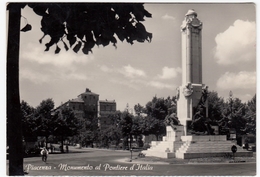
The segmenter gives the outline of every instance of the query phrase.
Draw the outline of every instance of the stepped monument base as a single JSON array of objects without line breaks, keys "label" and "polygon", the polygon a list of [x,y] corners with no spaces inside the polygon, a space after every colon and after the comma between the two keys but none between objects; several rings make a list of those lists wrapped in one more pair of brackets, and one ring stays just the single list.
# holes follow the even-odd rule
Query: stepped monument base
[{"label": "stepped monument base", "polygon": [[167,125],[166,129],[167,131],[167,135],[163,137],[163,141],[151,141],[151,147],[147,150],[141,152],[147,156],[151,156],[170,159],[168,158],[190,159],[194,158],[213,157],[222,157],[228,154],[232,154],[231,147],[235,144],[237,148],[237,152],[235,154],[236,157],[252,157],[254,152],[248,151],[237,145],[233,141],[227,140],[226,135],[193,135],[183,136],[184,132],[184,126],[176,126],[172,127]]}]

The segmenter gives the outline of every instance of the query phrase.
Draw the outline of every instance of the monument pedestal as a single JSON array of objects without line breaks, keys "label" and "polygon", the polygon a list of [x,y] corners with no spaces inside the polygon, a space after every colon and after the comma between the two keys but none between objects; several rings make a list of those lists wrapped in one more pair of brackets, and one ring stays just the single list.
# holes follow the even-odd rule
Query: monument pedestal
[{"label": "monument pedestal", "polygon": [[[194,158],[213,157],[223,157],[228,154],[232,154],[231,148],[235,143],[231,141],[226,139],[226,135],[197,135],[183,136],[184,132],[184,127],[182,126],[170,127],[172,126],[166,126],[167,135],[163,137],[163,141],[152,141],[150,149],[143,151],[146,156],[152,156],[164,158],[171,158],[190,159]],[[244,157],[242,156],[250,157],[254,156],[252,151],[248,151],[237,145],[236,157]]]},{"label": "monument pedestal", "polygon": [[191,135],[189,136],[183,136],[181,137],[181,141],[183,142],[182,146],[176,151],[175,156],[176,158],[185,159],[197,158],[210,157],[223,157],[228,154],[232,155],[231,146],[236,145],[237,149],[237,151],[235,155],[238,157],[251,157],[253,156],[253,152],[248,151],[237,145],[232,141],[228,140],[227,141],[226,135]]},{"label": "monument pedestal", "polygon": [[162,141],[152,141],[151,143],[151,147],[147,150],[141,151],[147,156],[152,156],[164,158],[175,158],[175,151],[181,147],[183,143],[182,144],[181,138],[184,134],[184,126],[175,126],[173,129],[171,126],[167,126],[166,129],[167,134],[164,136]]}]

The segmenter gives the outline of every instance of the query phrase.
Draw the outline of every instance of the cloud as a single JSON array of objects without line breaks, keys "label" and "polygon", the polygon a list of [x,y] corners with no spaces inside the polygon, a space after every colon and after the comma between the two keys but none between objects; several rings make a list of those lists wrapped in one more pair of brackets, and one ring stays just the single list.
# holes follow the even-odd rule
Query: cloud
[{"label": "cloud", "polygon": [[21,51],[21,57],[22,59],[37,63],[43,65],[52,65],[60,67],[70,67],[74,64],[85,64],[94,60],[94,57],[91,55],[77,54],[72,51],[74,50],[67,50],[69,51],[61,50],[62,51],[58,54],[54,54],[54,52],[50,51],[46,52],[45,53],[43,49],[39,47],[34,47],[37,46],[32,43],[29,43],[25,49]]},{"label": "cloud", "polygon": [[115,68],[112,69],[105,65],[101,65],[100,67],[99,65],[100,70],[106,73],[120,73],[124,75],[125,77],[129,78],[146,77],[146,73],[142,70],[134,68],[131,65],[123,66],[121,69]]},{"label": "cloud", "polygon": [[91,80],[91,76],[84,71],[80,71],[79,69],[75,67],[70,67],[72,68],[67,67],[63,68],[64,67],[50,66],[43,66],[35,64],[33,65],[29,64],[25,62],[24,64],[23,62],[23,67],[20,67],[20,79],[23,80],[28,80],[36,84],[49,83],[55,83],[60,81],[61,80],[69,80],[67,81],[75,80],[73,81],[78,80],[82,81]]},{"label": "cloud", "polygon": [[150,81],[142,79],[130,79],[126,80],[115,78],[111,78],[110,81],[116,84],[123,85],[133,89],[138,90],[142,89],[144,87],[148,87],[148,89],[152,87],[153,87],[157,89],[164,89],[175,90],[176,88],[176,86],[175,85],[167,84],[160,82],[152,80]]},{"label": "cloud", "polygon": [[181,73],[181,71],[182,71],[180,67],[174,68],[170,68],[166,66],[164,68],[163,66],[162,73],[161,75],[158,75],[158,78],[163,79],[170,79],[174,78],[179,74],[177,73]]},{"label": "cloud", "polygon": [[251,61],[255,60],[256,56],[256,26],[255,22],[246,21],[240,20],[236,20],[233,25],[228,28],[227,30],[222,33],[218,34],[215,39],[216,43],[215,52],[215,59],[218,64],[224,65],[228,65],[233,64],[237,62],[244,62]]},{"label": "cloud", "polygon": [[125,77],[130,78],[142,77],[146,77],[146,73],[142,70],[134,68],[131,65],[123,66],[123,68],[119,69],[112,69],[105,65],[102,65],[98,67],[102,70],[101,71],[108,73],[120,73],[124,75]]},{"label": "cloud", "polygon": [[175,20],[175,17],[171,16],[167,14],[166,13],[163,17],[162,15],[162,19],[167,20]]},{"label": "cloud", "polygon": [[129,78],[142,77],[146,77],[146,73],[142,70],[133,68],[131,65],[127,65],[129,66],[125,66],[120,70],[119,71],[120,73],[124,75],[124,76]]},{"label": "cloud", "polygon": [[150,86],[154,87],[158,89],[166,89],[175,90],[176,88],[176,86],[174,85],[166,84],[161,82],[155,81],[151,81],[146,84],[149,86]]},{"label": "cloud", "polygon": [[241,99],[241,101],[245,103],[249,101],[253,98],[254,95],[253,93],[253,95],[251,94],[246,93],[248,94],[236,95],[236,96]]},{"label": "cloud", "polygon": [[51,80],[51,76],[49,75],[43,74],[45,73],[40,73],[36,71],[33,71],[28,69],[24,70],[26,69],[23,69],[21,70],[19,75],[20,79],[25,79],[35,83],[36,84],[40,84],[49,82]]},{"label": "cloud", "polygon": [[242,71],[238,73],[235,73],[227,72],[218,79],[217,83],[217,87],[224,90],[241,89],[249,89],[256,88],[256,72],[252,72]]},{"label": "cloud", "polygon": [[72,80],[83,80],[81,81],[91,80],[91,78],[86,76],[86,74],[82,73],[70,72],[72,73],[66,74],[67,73],[62,73],[60,76],[61,79]]},{"label": "cloud", "polygon": [[112,79],[111,77],[110,82],[117,84],[126,86],[132,89],[139,90],[140,90],[140,84],[135,84],[138,83],[134,80],[125,80],[113,78]]},{"label": "cloud", "polygon": [[107,72],[114,72],[115,70],[110,68],[105,65],[100,66],[98,67],[102,70],[100,71]]},{"label": "cloud", "polygon": [[85,74],[86,73],[81,73],[77,71],[67,69],[65,70],[57,69],[57,68],[49,70],[51,69],[49,68],[42,68],[41,70],[37,71],[30,68],[23,68],[21,69],[20,70],[20,79],[24,80],[28,80],[36,84],[48,83],[53,82],[53,83],[58,81],[61,80],[80,80],[87,81],[85,80],[90,80],[92,79]]},{"label": "cloud", "polygon": [[[130,65],[124,66],[123,68],[119,69],[111,69],[108,67],[104,65],[98,67],[104,72],[109,73],[120,73],[129,79],[121,79],[114,77],[110,78],[109,80],[114,83],[116,84],[123,85],[136,90],[140,90],[142,86],[143,87],[153,87],[157,89],[166,89],[175,90],[177,86],[169,84],[165,84],[165,83],[153,80],[149,80],[146,75],[146,73],[142,70],[134,68]],[[172,68],[164,67],[162,70],[162,75],[158,75],[155,79],[157,78],[164,79],[168,79],[176,77],[179,72],[181,72],[181,68]]]},{"label": "cloud", "polygon": [[26,48],[21,51],[21,57],[20,64],[21,62],[20,73],[20,78],[23,79],[28,80],[36,84],[51,82],[56,82],[60,80],[88,80],[90,79],[87,74],[85,68],[90,61],[91,63],[94,59],[94,57],[90,55],[78,54],[75,53],[71,50],[67,51],[63,50],[58,54],[54,54],[53,51],[44,52],[42,48],[32,43],[28,43],[28,45],[22,47]]}]

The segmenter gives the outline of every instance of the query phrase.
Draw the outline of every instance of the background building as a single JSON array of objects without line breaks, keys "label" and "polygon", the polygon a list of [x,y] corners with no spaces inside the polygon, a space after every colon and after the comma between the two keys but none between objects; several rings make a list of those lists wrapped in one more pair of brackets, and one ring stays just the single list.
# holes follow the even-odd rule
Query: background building
[{"label": "background building", "polygon": [[115,100],[110,101],[108,100],[100,100],[99,103],[99,111],[98,122],[100,129],[104,129],[108,127],[114,123],[114,121],[113,117],[112,117],[108,115],[111,115],[116,112],[116,104]]},{"label": "background building", "polygon": [[56,111],[65,106],[70,107],[74,112],[76,117],[81,118],[83,118],[93,120],[94,118],[98,118],[98,123],[100,128],[104,128],[112,124],[113,122],[111,118],[108,116],[116,112],[116,104],[115,100],[110,101],[108,100],[100,100],[99,102],[99,95],[95,93],[91,92],[91,90],[87,88],[86,88],[85,92],[80,94],[77,98],[68,101],[57,108],[53,111]]}]

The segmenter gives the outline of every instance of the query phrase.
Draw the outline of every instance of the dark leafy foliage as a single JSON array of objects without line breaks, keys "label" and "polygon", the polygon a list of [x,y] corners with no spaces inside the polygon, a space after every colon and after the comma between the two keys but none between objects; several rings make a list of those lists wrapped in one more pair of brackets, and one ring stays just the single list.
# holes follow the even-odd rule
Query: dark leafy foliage
[{"label": "dark leafy foliage", "polygon": [[52,132],[51,125],[52,121],[52,117],[51,112],[54,107],[54,102],[51,98],[44,100],[40,103],[40,105],[36,107],[35,116],[34,114],[36,125],[34,130],[37,135],[40,136],[44,136],[48,137]]},{"label": "dark leafy foliage", "polygon": [[246,104],[242,103],[240,99],[238,98],[231,98],[225,103],[224,104],[222,108],[223,117],[227,117],[230,121],[230,128],[234,128],[236,130],[237,134],[241,134],[241,128],[245,126],[246,122],[245,117],[244,119],[245,113]]},{"label": "dark leafy foliage", "polygon": [[121,131],[123,136],[129,136],[131,134],[133,122],[133,116],[130,114],[126,112],[125,111],[122,115],[121,121],[119,122],[121,129]]},{"label": "dark leafy foliage", "polygon": [[249,101],[248,101],[246,109],[246,113],[244,117],[244,118],[246,122],[244,129],[240,130],[246,134],[251,134],[256,135],[256,93],[253,98]]},{"label": "dark leafy foliage", "polygon": [[222,110],[224,103],[224,99],[218,96],[218,93],[215,91],[211,91],[210,93],[209,91],[208,100],[208,117],[212,119],[212,120],[216,120],[217,121],[223,118],[222,114],[223,114]]},{"label": "dark leafy foliage", "polygon": [[166,128],[163,120],[158,119],[154,117],[147,116],[146,118],[145,116],[145,119],[142,129],[144,135],[148,135],[152,134],[156,136],[156,137],[158,141],[159,136],[165,135],[166,133]]},{"label": "dark leafy foliage", "polygon": [[[51,37],[50,41],[45,44],[46,48],[45,51],[48,51],[54,44],[58,45],[59,41],[63,43],[65,50],[68,50],[68,46],[66,42],[68,41],[70,47],[73,47],[73,51],[76,53],[81,49],[84,54],[88,54],[96,44],[97,46],[101,45],[106,46],[112,43],[116,48],[117,38],[121,41],[125,40],[132,45],[134,41],[143,42],[146,40],[150,42],[152,38],[152,34],[146,31],[145,26],[141,23],[145,17],[151,17],[151,14],[145,10],[143,4],[139,3],[29,3],[28,6],[32,8],[37,15],[42,16],[41,23],[41,29],[44,34],[43,37],[39,40],[41,44],[43,38],[47,35]],[[60,49],[57,45],[55,53],[60,53]]]},{"label": "dark leafy foliage", "polygon": [[33,27],[29,24],[25,24],[27,25],[21,29],[22,32],[26,32],[31,30],[32,28]]},{"label": "dark leafy foliage", "polygon": [[[98,141],[98,135],[100,131],[99,127],[98,126],[98,120],[95,118],[91,118],[93,117],[86,119],[84,118],[80,121],[82,125],[82,126],[79,130],[79,135],[80,139],[79,143],[83,144],[82,145],[82,146],[87,145],[93,144],[93,143]],[[76,136],[78,136],[77,134]]]},{"label": "dark leafy foliage", "polygon": [[142,113],[146,112],[145,108],[138,103],[138,104],[134,106],[134,110],[136,114],[140,115]]},{"label": "dark leafy foliage", "polygon": [[52,120],[53,128],[53,135],[66,137],[68,136],[72,136],[77,134],[82,125],[79,120],[80,119],[76,118],[74,113],[73,110],[67,107],[65,107],[60,110],[54,113]]},{"label": "dark leafy foliage", "polygon": [[142,130],[143,118],[138,116],[136,116],[132,118],[132,123],[131,134],[136,136],[142,134]]},{"label": "dark leafy foliage", "polygon": [[234,128],[238,134],[244,135],[245,134],[256,134],[256,94],[247,104],[242,102],[239,98],[229,98],[228,100],[224,101],[224,99],[218,96],[218,93],[212,90],[209,94],[208,101],[209,111],[208,109],[209,114],[209,118],[211,118],[211,119],[219,122],[219,125],[223,125],[227,120],[229,128]]},{"label": "dark leafy foliage", "polygon": [[[162,98],[157,98],[156,96],[152,98],[152,101],[147,102],[145,108],[143,107],[139,104],[135,105],[134,109],[139,116],[141,112],[142,113],[146,113],[148,115],[146,116],[140,116],[137,123],[136,123],[134,127],[135,132],[141,132],[141,134],[146,135],[155,134],[158,140],[159,135],[160,136],[165,135],[166,131],[164,120],[168,113],[169,112],[176,112],[176,99],[177,98],[173,97],[172,98],[168,97],[166,99]],[[137,125],[138,122],[138,127]]]},{"label": "dark leafy foliage", "polygon": [[37,126],[35,121],[34,112],[35,114],[35,109],[26,102],[22,100],[21,104],[22,120],[22,130],[24,139],[27,143],[27,141],[33,139],[31,138],[36,138],[37,136],[34,131],[36,126]]},{"label": "dark leafy foliage", "polygon": [[63,140],[69,136],[73,136],[78,134],[79,132],[79,128],[80,130],[82,125],[81,123],[77,117],[75,117],[73,110],[68,107],[64,107],[57,111],[56,111],[52,117],[51,127],[53,136],[54,135],[60,137],[61,145],[61,152],[64,152],[63,147]]},{"label": "dark leafy foliage", "polygon": [[153,97],[152,101],[149,101],[146,105],[146,109],[145,109],[147,114],[151,117],[153,117],[160,120],[164,120],[168,113],[168,111],[175,112],[176,112],[176,99],[175,97],[169,98],[171,97],[163,98],[157,98],[156,96],[154,97]]},{"label": "dark leafy foliage", "polygon": [[151,102],[150,100],[146,105],[147,114],[151,117],[153,117],[160,120],[164,120],[165,116],[166,118],[168,107],[167,109],[167,104],[166,106],[164,98],[160,98],[154,97]]}]

